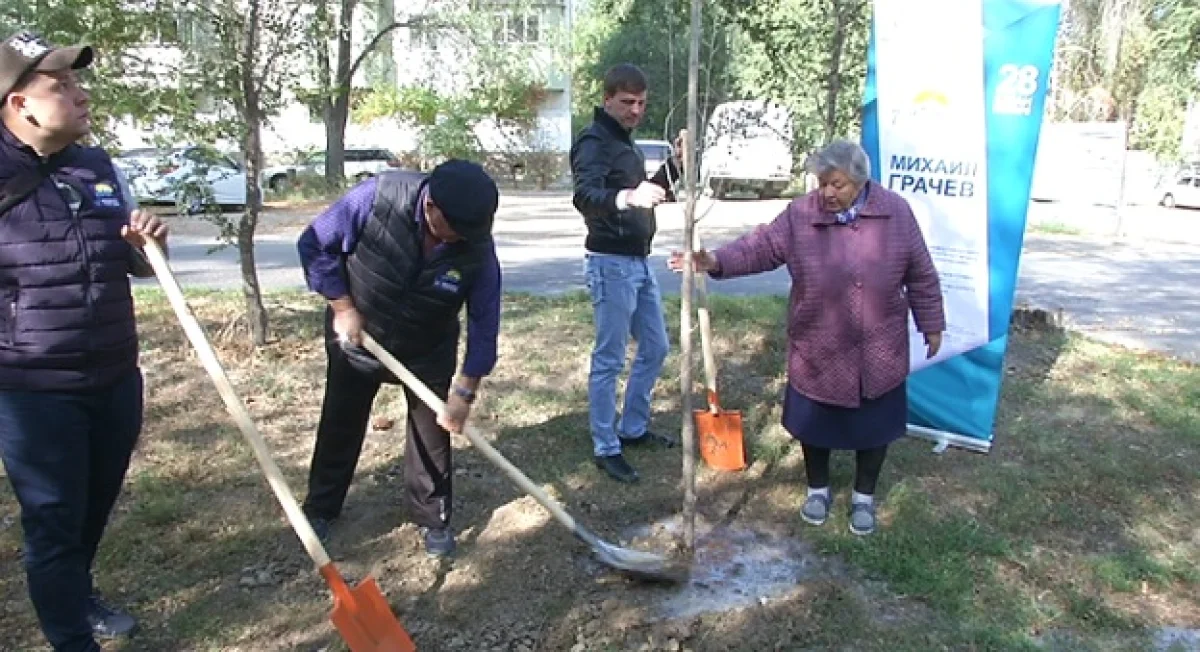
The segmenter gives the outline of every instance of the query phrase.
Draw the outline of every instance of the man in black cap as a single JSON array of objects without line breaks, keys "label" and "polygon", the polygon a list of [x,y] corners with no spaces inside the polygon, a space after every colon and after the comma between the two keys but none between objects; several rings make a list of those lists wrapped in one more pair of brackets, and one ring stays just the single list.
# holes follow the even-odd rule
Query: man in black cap
[{"label": "man in black cap", "polygon": [[[398,382],[361,345],[362,332],[367,332],[448,403],[441,419],[405,387],[408,409],[404,473],[408,501],[429,555],[440,557],[454,552],[455,540],[449,525],[452,508],[452,465],[449,431],[461,431],[482,378],[491,372],[496,362],[501,300],[501,273],[490,231],[499,199],[496,184],[478,164],[454,159],[437,166],[429,175],[406,171],[389,171],[360,183],[314,220],[297,243],[309,288],[328,299],[326,319],[327,380],[304,509],[318,535],[326,540],[332,521],[339,516],[359,458],[373,401],[382,383]],[[467,348],[463,366],[453,383],[460,329],[459,313],[467,307]]]},{"label": "man in black cap", "polygon": [[133,207],[106,152],[76,143],[90,132],[89,99],[76,74],[93,60],[90,46],[56,48],[34,33],[20,32],[0,43],[0,302],[0,454],[21,509],[24,560],[30,595],[46,638],[59,651],[99,651],[96,640],[128,633],[136,627],[132,616],[105,605],[93,590],[92,564],[112,507],[119,494],[142,423],[143,383],[138,364],[138,344],[129,277],[154,275],[140,251],[146,235],[164,241],[167,230],[156,218]]}]

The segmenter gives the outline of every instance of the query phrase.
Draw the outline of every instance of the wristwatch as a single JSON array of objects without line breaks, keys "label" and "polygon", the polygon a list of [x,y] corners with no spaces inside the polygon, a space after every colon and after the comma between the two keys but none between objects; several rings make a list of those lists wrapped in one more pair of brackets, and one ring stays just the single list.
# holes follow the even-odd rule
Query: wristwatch
[{"label": "wristwatch", "polygon": [[474,402],[476,398],[476,393],[473,391],[456,384],[452,386],[453,393],[463,399],[466,403],[470,404]]}]

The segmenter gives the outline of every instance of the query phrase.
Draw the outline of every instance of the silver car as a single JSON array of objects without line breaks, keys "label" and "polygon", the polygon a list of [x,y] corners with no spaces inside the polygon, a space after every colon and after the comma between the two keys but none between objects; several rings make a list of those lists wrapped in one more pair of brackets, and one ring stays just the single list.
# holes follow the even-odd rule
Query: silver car
[{"label": "silver car", "polygon": [[[359,182],[381,172],[400,165],[396,155],[386,148],[359,148],[351,147],[344,150],[344,173],[347,178]],[[269,189],[275,192],[285,192],[290,188],[297,177],[302,175],[323,176],[325,172],[326,155],[325,151],[317,151],[306,156],[296,164],[271,166],[262,171],[262,183]]]},{"label": "silver car", "polygon": [[201,213],[206,205],[213,204],[223,207],[240,207],[246,205],[246,181],[244,169],[229,156],[210,147],[201,144],[167,149],[147,148],[126,150],[113,157],[114,166],[119,167],[130,183],[132,193],[140,204],[178,204],[183,211],[190,213]]}]

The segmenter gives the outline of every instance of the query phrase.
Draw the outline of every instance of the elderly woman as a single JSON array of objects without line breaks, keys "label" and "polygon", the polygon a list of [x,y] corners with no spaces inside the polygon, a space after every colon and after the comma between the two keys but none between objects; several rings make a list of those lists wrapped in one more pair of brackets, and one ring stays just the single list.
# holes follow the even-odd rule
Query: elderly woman
[{"label": "elderly woman", "polygon": [[[832,449],[856,450],[856,471],[849,518],[850,530],[860,536],[875,531],[874,493],[889,444],[906,433],[906,380],[909,370],[908,313],[911,309],[930,358],[938,352],[945,323],[938,275],[910,206],[901,196],[869,180],[870,164],[865,152],[855,143],[840,141],[828,145],[809,159],[807,168],[819,178],[819,188],[793,201],[774,221],[713,252],[694,252],[695,269],[718,279],[757,274],[786,265],[792,279],[788,320],[788,386],[784,399],[782,425],[802,444],[808,487],[800,517],[812,525],[824,524],[830,509],[829,464]],[[674,270],[682,269],[682,253],[675,252],[668,263]]]}]

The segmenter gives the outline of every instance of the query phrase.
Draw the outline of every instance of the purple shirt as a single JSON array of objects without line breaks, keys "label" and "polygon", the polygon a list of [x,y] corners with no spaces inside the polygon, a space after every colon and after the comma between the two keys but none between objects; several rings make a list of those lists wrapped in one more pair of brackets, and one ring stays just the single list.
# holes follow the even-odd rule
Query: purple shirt
[{"label": "purple shirt", "polygon": [[[297,245],[308,288],[328,299],[336,299],[349,295],[342,271],[343,259],[354,252],[360,235],[372,212],[378,180],[373,177],[355,186],[317,217],[301,235]],[[467,347],[461,374],[470,377],[484,377],[493,370],[497,359],[497,343],[501,306],[501,270],[493,243],[488,249],[480,276],[467,297]],[[418,201],[416,220],[424,232],[424,201]]]}]

